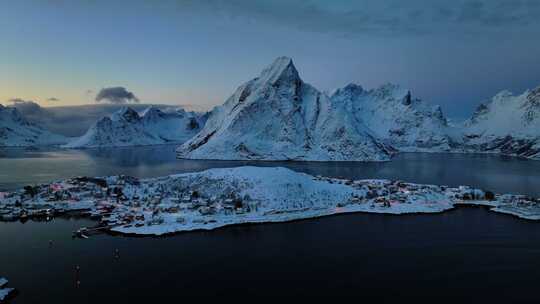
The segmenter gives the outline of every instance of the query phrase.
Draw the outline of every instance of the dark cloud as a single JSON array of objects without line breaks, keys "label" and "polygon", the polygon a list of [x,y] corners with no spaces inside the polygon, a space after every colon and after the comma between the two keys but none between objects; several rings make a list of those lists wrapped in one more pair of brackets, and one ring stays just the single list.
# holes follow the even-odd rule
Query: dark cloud
[{"label": "dark cloud", "polygon": [[120,104],[132,102],[138,103],[139,100],[134,94],[123,87],[107,87],[109,88],[104,88],[99,91],[95,98],[95,102],[107,101],[114,104]]},{"label": "dark cloud", "polygon": [[47,101],[52,102],[60,101],[60,99],[55,97],[51,97],[47,99]]},{"label": "dark cloud", "polygon": [[401,34],[437,32],[441,30],[450,30],[460,32],[491,30],[509,30],[516,29],[521,30],[526,27],[538,33],[540,25],[540,1],[536,0],[458,0],[454,1],[440,0],[389,0],[385,1],[375,0],[341,1],[294,1],[276,0],[272,1],[254,0],[250,1],[232,0],[211,0],[207,1],[179,0],[180,11],[197,11],[233,17],[244,17],[257,22],[263,21],[284,26],[291,26],[299,29],[320,32],[340,32],[344,34],[376,33]]}]

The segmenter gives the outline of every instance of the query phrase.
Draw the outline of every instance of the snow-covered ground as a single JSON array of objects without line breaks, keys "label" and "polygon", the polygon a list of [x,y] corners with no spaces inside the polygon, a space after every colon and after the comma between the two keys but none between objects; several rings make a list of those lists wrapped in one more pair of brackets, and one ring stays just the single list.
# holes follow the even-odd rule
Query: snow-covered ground
[{"label": "snow-covered ground", "polygon": [[205,122],[205,116],[194,112],[187,112],[181,109],[177,109],[173,111],[165,112],[155,107],[149,107],[140,114],[128,107],[124,107],[111,115],[103,118],[98,121],[82,136],[71,141],[62,147],[71,148],[85,148],[108,147],[154,145],[173,143],[182,143],[194,136],[201,129]]},{"label": "snow-covered ground", "polygon": [[[343,213],[358,212],[394,214],[443,212],[461,204],[490,206],[493,211],[515,215],[522,218],[540,220],[540,200],[518,195],[496,195],[490,192],[463,186],[456,188],[441,186],[415,184],[398,181],[380,180],[348,180],[317,177],[279,167],[237,167],[182,174],[142,180],[125,176],[115,176],[103,178],[78,178],[24,189],[3,195],[0,199],[0,214],[4,220],[15,220],[25,218],[50,216],[67,211],[84,210],[88,215],[100,220],[100,228],[126,234],[156,235],[201,229],[208,230],[234,224],[288,221]],[[79,235],[83,235],[93,230],[82,230]]]},{"label": "snow-covered ground", "polygon": [[0,302],[6,300],[10,294],[14,292],[14,289],[12,288],[4,287],[8,284],[8,280],[4,278],[0,277]]},{"label": "snow-covered ground", "polygon": [[55,134],[48,131],[36,124],[30,122],[24,118],[16,108],[12,107],[6,107],[0,104],[0,147],[4,146],[13,147],[39,146],[46,145],[57,145],[66,143],[69,139],[61,135]]}]

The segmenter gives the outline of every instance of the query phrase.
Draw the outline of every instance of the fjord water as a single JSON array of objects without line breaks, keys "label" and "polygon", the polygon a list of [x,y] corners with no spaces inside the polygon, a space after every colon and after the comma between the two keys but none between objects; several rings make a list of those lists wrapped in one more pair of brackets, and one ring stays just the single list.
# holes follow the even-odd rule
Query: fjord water
[{"label": "fjord water", "polygon": [[[91,220],[57,218],[50,222],[0,223],[0,276],[6,276],[20,292],[12,303],[94,303],[153,302],[165,297],[181,300],[184,295],[228,295],[235,296],[258,295],[354,295],[384,299],[389,297],[416,296],[460,297],[496,301],[537,299],[537,279],[540,274],[540,224],[477,208],[461,208],[441,214],[392,216],[371,214],[350,214],[286,223],[226,227],[215,231],[183,233],[172,236],[138,238],[97,234],[86,240],[71,239],[71,230],[93,224]],[[371,163],[222,162],[177,160],[172,146],[103,150],[41,150],[36,151],[6,150],[0,153],[0,189],[7,189],[79,175],[93,175],[126,174],[145,177],[240,165],[281,166],[313,174],[353,178],[388,178],[424,183],[455,185],[466,184],[496,191],[540,195],[540,162],[490,155],[434,154],[400,154],[392,162]]]},{"label": "fjord water", "polygon": [[491,190],[500,193],[517,193],[540,196],[540,162],[511,157],[486,154],[459,154],[403,153],[396,156],[389,162],[277,162],[186,160],[180,160],[176,158],[174,145],[128,148],[69,150],[46,150],[0,149],[0,190],[12,190],[28,184],[44,183],[76,176],[100,176],[124,174],[140,177],[154,177],[178,173],[198,171],[218,167],[230,167],[250,165],[259,166],[281,166],[309,174],[356,179],[381,178],[412,182],[454,186],[468,185]]}]

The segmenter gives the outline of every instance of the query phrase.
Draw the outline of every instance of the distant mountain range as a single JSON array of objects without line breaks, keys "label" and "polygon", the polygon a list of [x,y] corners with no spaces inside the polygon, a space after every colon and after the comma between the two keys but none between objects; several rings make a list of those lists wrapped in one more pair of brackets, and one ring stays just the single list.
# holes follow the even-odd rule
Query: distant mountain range
[{"label": "distant mountain range", "polygon": [[[76,148],[166,144],[171,143],[182,143],[177,150],[179,158],[200,159],[248,160],[363,161],[388,161],[393,154],[401,151],[416,152],[466,152],[498,153],[540,159],[540,87],[516,96],[506,90],[479,106],[470,119],[458,125],[450,124],[439,106],[430,105],[413,96],[411,91],[394,84],[387,84],[375,89],[367,90],[356,84],[349,84],[329,96],[303,81],[290,58],[280,56],[257,77],[241,85],[225,102],[208,113],[187,112],[177,107],[163,106],[131,108],[108,107],[105,115],[105,107],[94,112],[100,115],[82,136],[71,140],[61,135],[56,135],[28,119],[13,107],[0,107],[0,146],[46,145],[67,143],[64,147]],[[61,109],[50,110],[36,107],[23,110],[35,121],[58,121],[73,119],[59,114]]]},{"label": "distant mountain range", "polygon": [[340,160],[359,161],[388,160],[392,153],[401,151],[422,152],[491,152],[540,159],[540,87],[515,97],[506,91],[497,95],[487,105],[481,105],[471,119],[460,125],[449,124],[440,107],[430,105],[413,96],[411,91],[392,84],[387,84],[375,89],[367,90],[356,84],[350,84],[328,96],[302,81],[291,59],[286,57],[280,57],[256,78],[240,86],[232,96],[210,113],[208,122],[201,132],[178,148],[178,156],[182,158],[201,159],[307,160],[332,161]]},{"label": "distant mountain range", "polygon": [[98,120],[84,135],[71,141],[62,147],[69,148],[86,148],[131,146],[142,145],[155,145],[173,143],[183,143],[200,131],[205,122],[205,116],[192,112],[187,112],[181,109],[164,112],[156,107],[150,107],[146,109],[140,114],[129,107],[124,107],[111,115]]},{"label": "distant mountain range", "polygon": [[473,151],[499,153],[509,155],[519,156],[536,159],[540,159],[540,86],[532,90],[528,90],[522,94],[517,96],[507,91],[503,91],[496,95],[490,100],[479,105],[476,111],[471,118],[464,123],[463,128],[463,145],[468,149]]},{"label": "distant mountain range", "polygon": [[66,143],[69,139],[64,136],[52,133],[38,125],[27,120],[16,108],[0,106],[0,146],[9,146],[20,147],[42,145],[56,145]]},{"label": "distant mountain range", "polygon": [[[120,110],[127,106],[124,104],[96,104],[67,106],[41,107],[38,103],[27,101],[14,104],[13,107],[17,108],[21,114],[29,121],[39,125],[55,133],[61,134],[70,137],[77,137],[82,135],[98,120]],[[129,107],[138,112],[142,112],[150,106],[155,107],[163,111],[173,111],[177,109],[182,109],[189,111],[185,106],[141,104],[129,104]]]}]

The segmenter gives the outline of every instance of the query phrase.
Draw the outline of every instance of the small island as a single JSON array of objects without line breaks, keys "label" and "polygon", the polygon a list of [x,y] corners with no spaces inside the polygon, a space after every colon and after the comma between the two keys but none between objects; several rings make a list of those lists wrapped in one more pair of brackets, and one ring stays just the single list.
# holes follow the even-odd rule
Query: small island
[{"label": "small island", "polygon": [[85,238],[94,233],[107,232],[135,235],[162,235],[185,231],[200,230],[210,230],[230,225],[252,223],[281,222],[354,212],[391,214],[436,213],[452,209],[460,205],[477,205],[488,206],[492,211],[509,214],[531,220],[540,220],[540,200],[522,195],[499,194],[466,186],[452,187],[409,183],[401,181],[379,180],[351,180],[308,175],[280,167],[238,167],[232,168],[212,169],[200,172],[180,174],[148,179],[140,179],[128,176],[92,177],[81,177],[35,186],[27,186],[17,191],[0,193],[0,219],[4,221],[49,219],[61,215],[84,215],[96,220],[96,226],[83,228],[73,232],[75,236]]}]

